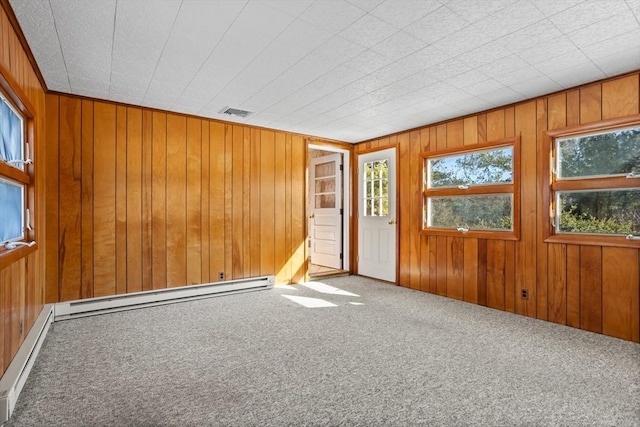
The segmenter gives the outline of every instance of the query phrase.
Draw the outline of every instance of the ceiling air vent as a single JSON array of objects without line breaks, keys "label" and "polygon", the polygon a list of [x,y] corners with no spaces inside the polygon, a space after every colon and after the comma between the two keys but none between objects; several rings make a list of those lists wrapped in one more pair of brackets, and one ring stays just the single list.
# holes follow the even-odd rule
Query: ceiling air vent
[{"label": "ceiling air vent", "polygon": [[221,114],[225,114],[244,118],[252,114],[252,112],[244,110],[228,107],[226,107],[221,110]]}]

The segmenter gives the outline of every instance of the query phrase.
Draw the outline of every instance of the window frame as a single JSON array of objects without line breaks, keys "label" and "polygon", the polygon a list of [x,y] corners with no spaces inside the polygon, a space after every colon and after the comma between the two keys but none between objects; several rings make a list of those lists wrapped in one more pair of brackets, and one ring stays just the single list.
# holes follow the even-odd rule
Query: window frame
[{"label": "window frame", "polygon": [[[499,140],[464,146],[427,152],[422,152],[423,168],[423,188],[422,199],[423,221],[421,233],[427,235],[508,240],[519,240],[520,236],[520,137],[512,137]],[[457,229],[428,226],[428,197],[437,197],[467,196],[480,195],[491,195],[494,194],[512,194],[512,230],[470,229],[466,231],[458,231]],[[428,160],[434,157],[465,154],[503,148],[512,147],[513,173],[512,182],[508,184],[474,184],[465,189],[454,187],[444,187],[428,188]]]},{"label": "window frame", "polygon": [[[24,192],[23,223],[25,227],[23,239],[11,241],[14,242],[37,242],[37,234],[35,221],[37,213],[35,199],[35,168],[33,163],[24,164],[22,169],[13,166],[4,161],[0,160],[0,177],[24,185]],[[23,145],[22,149],[23,157],[27,153],[25,145],[29,144],[29,154],[32,160],[35,160],[35,119],[34,108],[18,84],[4,67],[0,66],[0,91],[5,99],[22,118],[23,124],[22,141]],[[39,249],[37,243],[31,246],[19,246],[13,249],[7,249],[4,243],[0,245],[0,270]],[[29,213],[29,223],[31,230],[27,229],[27,209]]]},{"label": "window frame", "polygon": [[556,179],[552,163],[557,159],[556,148],[556,140],[586,134],[610,131],[620,128],[640,126],[640,114],[635,115],[572,126],[551,130],[544,132],[543,149],[546,157],[543,163],[543,196],[542,200],[543,212],[543,234],[545,243],[554,243],[607,246],[640,248],[640,241],[627,239],[626,236],[589,233],[556,233],[553,223],[555,216],[551,215],[555,208],[556,192],[571,191],[612,190],[630,188],[640,188],[640,179],[629,179],[624,176],[575,178],[560,180]]}]

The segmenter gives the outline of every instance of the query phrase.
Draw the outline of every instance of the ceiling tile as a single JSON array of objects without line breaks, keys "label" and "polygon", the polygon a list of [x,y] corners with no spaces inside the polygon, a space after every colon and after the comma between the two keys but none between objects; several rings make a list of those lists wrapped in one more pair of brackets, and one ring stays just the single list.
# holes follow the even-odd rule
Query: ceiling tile
[{"label": "ceiling tile", "polygon": [[376,45],[370,49],[392,60],[397,60],[424,48],[424,42],[414,37],[403,31],[400,31]]},{"label": "ceiling tile", "polygon": [[568,33],[567,36],[578,48],[583,48],[588,46],[594,44],[594,40],[604,40],[629,33],[640,29],[640,24],[631,11],[625,11],[625,12],[605,19],[596,23],[583,27],[575,31]]},{"label": "ceiling tile", "polygon": [[565,88],[581,85],[592,81],[601,79],[607,76],[597,67],[591,63],[583,63],[576,66],[556,71],[547,72],[546,76],[560,85]]},{"label": "ceiling tile", "polygon": [[564,0],[560,1],[556,0],[529,0],[546,16],[551,16],[559,13],[576,5],[585,1],[586,0]]},{"label": "ceiling tile", "polygon": [[363,10],[346,1],[340,0],[331,0],[329,1],[316,1],[303,12],[300,16],[301,19],[317,27],[333,33],[340,33],[366,14]]},{"label": "ceiling tile", "polygon": [[385,0],[348,0],[349,2],[350,3],[356,6],[366,12],[369,12],[374,9]]},{"label": "ceiling tile", "polygon": [[514,3],[517,0],[486,0],[480,1],[458,0],[451,0],[446,3],[446,7],[470,23],[475,22],[494,14]]},{"label": "ceiling tile", "polygon": [[298,0],[294,1],[288,0],[259,0],[263,3],[273,8],[277,9],[286,13],[294,17],[298,17],[302,13],[312,4],[313,4],[314,0]]},{"label": "ceiling tile", "polygon": [[563,88],[558,84],[546,76],[541,76],[533,79],[519,82],[511,85],[510,88],[528,98],[533,98],[533,97],[558,91]]},{"label": "ceiling tile", "polygon": [[488,35],[493,39],[505,36],[519,30],[523,27],[536,23],[546,18],[536,7],[527,0],[520,0],[512,4],[483,19],[477,23],[476,30]]},{"label": "ceiling tile", "polygon": [[586,0],[572,7],[550,17],[549,19],[557,26],[559,30],[565,33],[569,33],[578,29],[588,26],[612,16],[628,11],[627,3],[623,0]]},{"label": "ceiling tile", "polygon": [[366,48],[360,45],[345,39],[337,35],[330,39],[313,51],[312,55],[332,64],[341,64],[365,52]]},{"label": "ceiling tile", "polygon": [[498,39],[498,42],[513,53],[517,53],[523,50],[534,47],[546,41],[561,38],[562,34],[550,20],[544,19],[521,29],[517,30]]},{"label": "ceiling tile", "polygon": [[640,69],[640,46],[624,51],[620,51],[600,58],[596,61],[596,65],[608,76],[615,76],[627,72]]},{"label": "ceiling tile", "polygon": [[455,32],[470,24],[463,19],[445,7],[440,7],[404,29],[406,32],[428,43],[433,43]]},{"label": "ceiling tile", "polygon": [[365,15],[340,33],[341,36],[351,41],[367,47],[372,47],[391,36],[398,31],[395,27],[371,15]]},{"label": "ceiling tile", "polygon": [[366,49],[351,59],[344,63],[345,66],[364,73],[371,73],[393,62],[391,58],[386,57],[370,49]]},{"label": "ceiling tile", "polygon": [[424,16],[442,6],[441,0],[386,0],[371,11],[370,13],[380,19],[394,26],[399,29],[401,29],[418,20]]}]

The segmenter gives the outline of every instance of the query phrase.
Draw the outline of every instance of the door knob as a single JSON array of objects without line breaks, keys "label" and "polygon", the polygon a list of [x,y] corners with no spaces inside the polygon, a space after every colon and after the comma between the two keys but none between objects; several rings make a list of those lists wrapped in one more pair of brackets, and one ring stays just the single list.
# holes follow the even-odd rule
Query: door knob
[{"label": "door knob", "polygon": [[396,221],[392,219],[388,221],[388,224],[391,225],[396,224]]},{"label": "door knob", "polygon": [[312,219],[315,217],[315,214],[310,214],[312,215],[308,215],[310,216],[307,218]]}]

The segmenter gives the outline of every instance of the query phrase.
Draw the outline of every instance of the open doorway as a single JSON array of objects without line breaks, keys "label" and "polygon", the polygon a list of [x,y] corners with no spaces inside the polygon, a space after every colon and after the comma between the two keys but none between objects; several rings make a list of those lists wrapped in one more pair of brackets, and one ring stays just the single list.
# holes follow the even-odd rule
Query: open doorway
[{"label": "open doorway", "polygon": [[350,208],[350,151],[329,146],[308,144],[308,178],[307,199],[309,252],[309,277],[321,277],[348,274],[350,267],[349,262]]}]

